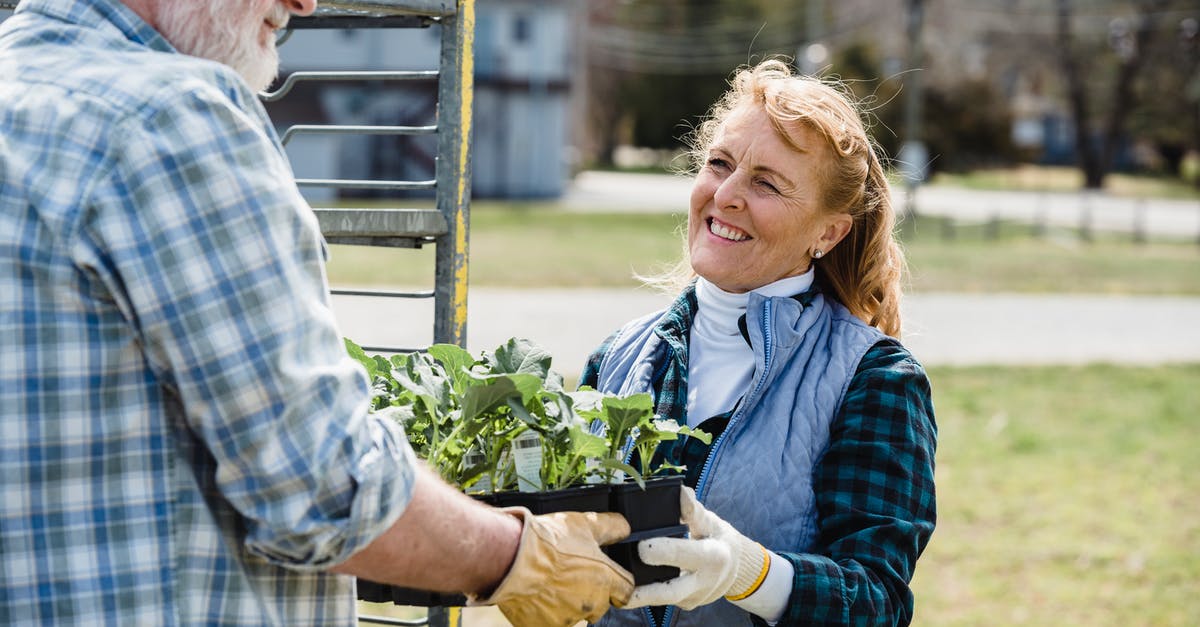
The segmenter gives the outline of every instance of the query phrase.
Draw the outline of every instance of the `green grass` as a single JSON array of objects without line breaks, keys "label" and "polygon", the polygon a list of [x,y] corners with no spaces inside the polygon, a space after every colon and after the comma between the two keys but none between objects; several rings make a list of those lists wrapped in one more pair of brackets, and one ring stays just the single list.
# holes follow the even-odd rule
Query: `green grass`
[{"label": "green grass", "polygon": [[[1200,245],[1184,242],[1131,243],[1128,238],[1100,237],[1088,245],[1070,232],[1055,232],[1035,238],[1028,227],[1004,224],[993,239],[982,226],[958,228],[951,239],[944,239],[942,221],[922,218],[904,239],[912,273],[911,289],[916,291],[985,292],[990,291],[1200,295]],[[570,213],[551,206],[477,202],[471,213],[470,285],[524,287],[616,287],[637,285],[634,274],[656,273],[680,258],[683,215],[611,213]],[[431,286],[433,275],[433,247],[417,250],[393,250],[335,246],[328,270],[334,285],[384,285]]]},{"label": "green grass", "polygon": [[919,565],[914,585],[917,602],[916,625],[1195,625],[1200,616],[1200,428],[1200,365],[1145,368],[1102,366],[1071,368],[932,368],[939,429],[937,468],[939,523],[932,542]]}]

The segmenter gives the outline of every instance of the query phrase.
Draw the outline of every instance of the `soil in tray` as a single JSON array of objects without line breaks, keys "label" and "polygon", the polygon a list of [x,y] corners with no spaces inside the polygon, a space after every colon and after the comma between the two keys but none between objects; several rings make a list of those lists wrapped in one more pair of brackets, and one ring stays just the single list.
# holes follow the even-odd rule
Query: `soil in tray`
[{"label": "soil in tray", "polygon": [[614,561],[633,574],[636,586],[672,579],[680,574],[679,569],[673,566],[646,565],[640,558],[637,549],[638,542],[645,539],[657,537],[669,537],[680,538],[685,537],[688,529],[684,524],[675,526],[648,530],[633,533],[625,540],[603,547],[604,552]]}]

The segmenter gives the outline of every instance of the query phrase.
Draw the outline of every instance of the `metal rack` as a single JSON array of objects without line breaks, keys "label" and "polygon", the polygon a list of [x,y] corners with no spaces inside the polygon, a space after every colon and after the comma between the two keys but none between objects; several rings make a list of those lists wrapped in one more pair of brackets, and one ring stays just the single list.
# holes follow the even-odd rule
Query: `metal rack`
[{"label": "metal rack", "polygon": [[[297,135],[321,133],[369,135],[437,135],[436,178],[422,181],[385,181],[362,179],[297,179],[301,187],[390,190],[434,190],[436,209],[314,207],[323,235],[330,244],[416,248],[429,244],[436,246],[434,288],[429,291],[410,291],[333,289],[334,294],[372,297],[434,300],[433,342],[466,345],[470,163],[472,115],[475,0],[322,0],[312,16],[293,18],[280,42],[285,42],[293,29],[421,28],[437,24],[442,28],[439,69],[435,71],[395,72],[293,72],[276,90],[261,95],[266,102],[280,101],[299,83],[310,81],[438,81],[436,125],[415,127],[383,126],[295,125],[280,136],[285,145]],[[402,352],[417,350],[412,347],[364,346],[369,351]],[[12,10],[19,3],[15,0],[0,0],[0,10]]]},{"label": "metal rack", "polygon": [[[434,298],[433,341],[466,345],[469,200],[470,190],[470,141],[472,125],[474,21],[474,0],[349,0],[321,2],[313,16],[292,19],[289,29],[421,28],[439,24],[441,29],[439,65],[437,71],[292,72],[276,90],[262,94],[263,101],[274,102],[284,98],[297,84],[307,81],[437,81],[436,119],[434,125],[398,126],[293,125],[280,136],[285,147],[295,135],[317,134],[437,136],[437,149],[434,180],[296,179],[299,186],[345,189],[400,190],[434,190],[436,209],[388,208],[314,208],[325,240],[332,244],[416,248],[429,244],[436,246],[434,288],[432,292],[333,289],[334,294],[395,298]],[[361,624],[405,626],[460,627],[462,618],[462,607],[430,607],[426,618],[406,620],[366,615],[358,617]],[[405,347],[363,346],[369,350],[393,352],[413,350]],[[279,40],[286,43],[290,30]]]},{"label": "metal rack", "polygon": [[[470,141],[472,122],[474,15],[474,0],[344,0],[321,2],[313,16],[292,19],[289,29],[405,28],[441,25],[440,60],[437,71],[406,71],[294,72],[275,90],[262,96],[267,103],[283,99],[297,84],[307,81],[438,81],[436,124],[423,126],[373,126],[295,125],[280,136],[285,145],[296,135],[321,133],[365,135],[437,135],[435,179],[431,180],[297,179],[301,187],[386,190],[434,190],[436,209],[314,207],[322,232],[330,244],[418,248],[430,243],[435,246],[434,290],[417,292],[334,289],[333,294],[394,298],[434,298],[433,342],[465,345],[470,177]],[[364,346],[368,350],[391,352],[414,350],[410,347]],[[285,43],[290,31],[280,39]]]}]

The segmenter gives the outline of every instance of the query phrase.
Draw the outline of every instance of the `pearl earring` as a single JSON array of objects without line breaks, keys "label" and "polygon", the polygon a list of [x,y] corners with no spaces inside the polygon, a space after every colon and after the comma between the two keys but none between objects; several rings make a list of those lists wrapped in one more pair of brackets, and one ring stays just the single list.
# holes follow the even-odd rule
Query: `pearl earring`
[{"label": "pearl earring", "polygon": [[819,259],[823,257],[824,253],[823,251],[819,249],[815,249],[812,254],[813,259]]}]

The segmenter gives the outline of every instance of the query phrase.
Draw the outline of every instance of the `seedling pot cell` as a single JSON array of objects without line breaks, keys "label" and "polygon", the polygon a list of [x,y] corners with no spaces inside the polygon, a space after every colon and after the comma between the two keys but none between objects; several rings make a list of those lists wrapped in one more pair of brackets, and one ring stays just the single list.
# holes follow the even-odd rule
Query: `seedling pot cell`
[{"label": "seedling pot cell", "polygon": [[363,601],[376,603],[391,602],[391,586],[363,579],[358,579],[356,584],[357,598]]},{"label": "seedling pot cell", "polygon": [[466,598],[463,594],[434,592],[389,585],[362,579],[357,579],[357,598],[362,601],[376,603],[392,603],[398,605],[422,607],[461,607],[466,605]]},{"label": "seedling pot cell", "polygon": [[400,587],[391,587],[391,601],[397,605],[423,607],[463,607],[467,605],[467,600],[464,595],[456,593],[447,593],[426,591]]},{"label": "seedling pot cell", "polygon": [[683,538],[689,529],[684,525],[675,526],[653,529],[634,533],[622,541],[603,547],[603,551],[615,562],[630,572],[634,577],[635,585],[641,585],[663,581],[679,576],[680,572],[677,567],[645,564],[640,558],[637,547],[639,541],[650,538],[661,537]]},{"label": "seedling pot cell", "polygon": [[680,492],[683,482],[683,475],[670,476],[646,479],[644,489],[634,482],[630,481],[612,486],[610,510],[622,514],[628,521],[633,532],[662,528],[673,527],[680,524]]},{"label": "seedling pot cell", "polygon": [[564,511],[605,512],[609,511],[610,497],[610,486],[605,484],[594,484],[544,492],[503,492],[495,494],[495,505],[499,507],[519,506],[528,508],[535,515]]}]

